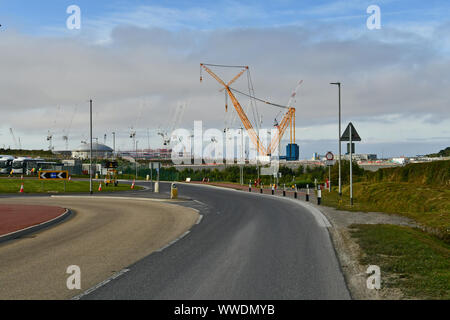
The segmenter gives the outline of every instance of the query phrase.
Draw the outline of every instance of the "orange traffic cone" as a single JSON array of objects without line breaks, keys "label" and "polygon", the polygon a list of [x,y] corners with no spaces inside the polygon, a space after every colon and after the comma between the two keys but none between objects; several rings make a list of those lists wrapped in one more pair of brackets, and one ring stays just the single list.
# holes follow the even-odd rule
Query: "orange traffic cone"
[{"label": "orange traffic cone", "polygon": [[24,184],[23,183],[21,184],[20,193],[24,193]]},{"label": "orange traffic cone", "polygon": [[135,180],[133,180],[133,182],[131,186],[131,189],[134,189],[135,187]]},{"label": "orange traffic cone", "polygon": [[100,183],[98,191],[102,191],[102,184]]}]

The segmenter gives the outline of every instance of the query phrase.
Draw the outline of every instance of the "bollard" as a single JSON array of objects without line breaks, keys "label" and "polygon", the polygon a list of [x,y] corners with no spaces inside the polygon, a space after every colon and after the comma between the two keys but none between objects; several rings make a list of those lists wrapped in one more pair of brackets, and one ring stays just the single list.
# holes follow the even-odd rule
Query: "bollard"
[{"label": "bollard", "polygon": [[178,189],[176,184],[174,183],[172,183],[171,188],[171,199],[178,199]]},{"label": "bollard", "polygon": [[286,187],[284,183],[283,190],[283,197],[286,197]]},{"label": "bollard", "polygon": [[99,179],[99,176],[97,172],[95,175],[95,179]]},{"label": "bollard", "polygon": [[297,199],[298,197],[298,192],[297,187],[295,184],[294,198]]},{"label": "bollard", "polygon": [[251,183],[250,181],[249,186],[249,192],[252,192]]},{"label": "bollard", "polygon": [[146,177],[146,181],[149,181],[150,179],[150,175],[147,175]]},{"label": "bollard", "polygon": [[306,201],[309,202],[309,198],[310,192],[309,185],[307,185],[306,197]]},{"label": "bollard", "polygon": [[271,190],[272,194],[273,196],[275,194],[274,190],[275,192],[275,188],[273,184],[272,187],[272,192]]},{"label": "bollard", "polygon": [[263,186],[261,183],[260,188],[260,193],[263,194]]},{"label": "bollard", "polygon": [[159,193],[159,182],[155,182],[154,187],[154,191],[155,193]]},{"label": "bollard", "polygon": [[320,189],[318,190],[317,199],[317,204],[320,205],[321,205],[322,190]]}]

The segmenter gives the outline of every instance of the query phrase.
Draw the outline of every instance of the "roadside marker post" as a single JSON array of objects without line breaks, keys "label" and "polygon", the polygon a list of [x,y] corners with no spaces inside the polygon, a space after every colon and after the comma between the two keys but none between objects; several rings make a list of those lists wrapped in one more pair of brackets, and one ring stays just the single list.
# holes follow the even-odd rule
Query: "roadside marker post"
[{"label": "roadside marker post", "polygon": [[328,179],[327,183],[328,191],[331,192],[331,168],[334,164],[335,163],[334,159],[334,155],[330,150],[326,155],[326,162],[329,170],[328,175]]},{"label": "roadside marker post", "polygon": [[353,147],[353,142],[357,141],[361,141],[361,137],[359,135],[351,122],[348,125],[341,138],[342,141],[349,141],[349,145],[350,165],[350,204],[353,205],[353,188],[352,169],[352,161],[354,148]]},{"label": "roadside marker post", "polygon": [[251,185],[251,180],[249,183],[249,191],[251,194],[252,190]]},{"label": "roadside marker post", "polygon": [[298,190],[296,185],[295,184],[294,198],[297,199],[298,197]]},{"label": "roadside marker post", "polygon": [[283,190],[283,197],[286,197],[286,187],[284,183]]},{"label": "roadside marker post", "polygon": [[307,185],[306,196],[306,202],[309,202],[309,198],[310,192],[309,185]]},{"label": "roadside marker post", "polygon": [[261,182],[260,189],[260,193],[263,194],[263,185]]},{"label": "roadside marker post", "polygon": [[318,191],[317,200],[317,204],[320,205],[321,205],[322,191],[320,188]]},{"label": "roadside marker post", "polygon": [[272,195],[276,194],[275,193],[275,188],[273,183],[272,185]]}]

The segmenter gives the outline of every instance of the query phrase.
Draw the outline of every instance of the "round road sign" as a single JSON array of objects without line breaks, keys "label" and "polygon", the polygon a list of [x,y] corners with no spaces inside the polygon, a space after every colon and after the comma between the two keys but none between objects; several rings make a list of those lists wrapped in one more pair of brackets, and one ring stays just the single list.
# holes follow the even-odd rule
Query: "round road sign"
[{"label": "round road sign", "polygon": [[334,156],[332,152],[328,152],[326,155],[326,160],[330,161],[334,160]]}]

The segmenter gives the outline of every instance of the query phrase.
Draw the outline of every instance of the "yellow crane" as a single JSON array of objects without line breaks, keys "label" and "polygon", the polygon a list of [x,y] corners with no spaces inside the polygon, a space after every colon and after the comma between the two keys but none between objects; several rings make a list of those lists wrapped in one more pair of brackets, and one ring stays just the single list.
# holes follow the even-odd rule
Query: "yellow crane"
[{"label": "yellow crane", "polygon": [[[249,71],[249,66],[239,66],[217,65],[200,63],[200,67],[212,76],[220,84],[224,87],[221,91],[225,90],[228,96],[231,100],[236,111],[241,121],[248,133],[249,137],[260,155],[267,156],[271,156],[279,145],[284,134],[288,127],[290,127],[290,143],[295,145],[295,109],[289,104],[288,106],[284,106],[263,100],[237,90],[230,87],[233,83],[241,77],[244,73]],[[287,110],[279,125],[277,125],[278,130],[276,134],[272,139],[266,149],[263,144],[259,136],[233,92],[244,95],[266,104]],[[216,67],[239,68],[242,70],[238,74],[227,83],[226,83],[208,67]],[[203,78],[201,73],[200,78],[201,83]],[[226,112],[228,107],[226,103]]]}]

